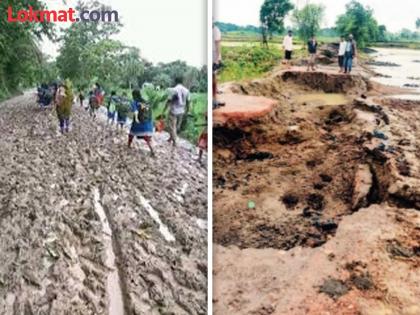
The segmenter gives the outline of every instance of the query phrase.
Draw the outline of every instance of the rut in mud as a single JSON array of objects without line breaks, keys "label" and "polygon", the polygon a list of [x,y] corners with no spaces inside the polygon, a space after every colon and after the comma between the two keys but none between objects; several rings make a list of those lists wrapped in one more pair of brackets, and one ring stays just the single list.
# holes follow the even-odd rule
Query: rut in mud
[{"label": "rut in mud", "polygon": [[[402,162],[405,148],[381,138],[382,134],[374,130],[388,129],[393,112],[389,107],[343,92],[347,91],[364,93],[368,92],[369,82],[361,77],[299,72],[286,72],[281,75],[240,85],[240,93],[274,96],[280,104],[271,114],[261,119],[216,127],[214,131],[215,154],[214,179],[215,193],[214,238],[216,243],[226,246],[235,245],[241,248],[272,248],[289,250],[297,246],[316,247],[323,245],[334,236],[342,218],[373,204],[389,203],[401,207],[411,208],[416,206],[418,192],[411,191],[399,200],[397,196],[405,189],[396,188],[400,193],[390,194],[389,189],[396,180],[392,175],[393,162],[398,160],[402,175],[407,175],[407,163]],[[415,111],[416,105],[406,107],[407,115]],[[416,131],[415,123],[411,122],[408,133]],[[250,200],[256,207],[248,207]],[[411,143],[414,150],[417,144]]]},{"label": "rut in mud", "polygon": [[206,170],[197,162],[194,148],[184,141],[176,152],[166,145],[166,134],[155,134],[157,159],[152,159],[142,143],[131,150],[126,147],[126,135],[106,127],[101,120],[92,123],[84,109],[74,106],[71,133],[59,136],[55,112],[41,111],[35,103],[35,96],[27,94],[0,104],[0,131],[2,135],[0,149],[0,252],[0,314],[7,314],[142,314],[158,314],[172,312],[178,314],[207,314],[207,229],[207,187]]}]

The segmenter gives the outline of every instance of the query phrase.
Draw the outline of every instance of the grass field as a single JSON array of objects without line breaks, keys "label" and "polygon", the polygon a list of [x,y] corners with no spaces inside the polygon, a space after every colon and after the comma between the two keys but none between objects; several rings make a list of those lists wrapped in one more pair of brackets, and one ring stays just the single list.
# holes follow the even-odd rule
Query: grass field
[{"label": "grass field", "polygon": [[[270,40],[268,49],[263,48],[260,35],[256,33],[244,32],[230,32],[223,34],[222,47],[222,56],[224,67],[220,72],[218,76],[219,82],[223,82],[247,80],[257,78],[272,70],[275,66],[279,64],[283,58],[284,52],[282,45],[283,40],[283,36],[275,35]],[[294,58],[300,58],[307,55],[306,48],[306,44],[296,36],[294,39]],[[330,43],[339,40],[331,37],[317,37],[320,44]]]},{"label": "grass field", "polygon": [[[218,73],[218,80],[220,83],[234,81],[239,81],[252,79],[260,77],[271,70],[280,63],[284,55],[284,51],[281,45],[277,43],[270,43],[268,49],[263,47],[260,42],[230,42],[222,41],[222,57],[224,68]],[[296,45],[294,53],[294,57],[299,58],[306,55],[306,49],[301,45]]]},{"label": "grass field", "polygon": [[[222,37],[222,56],[224,67],[219,73],[218,78],[219,83],[234,81],[239,81],[252,79],[260,77],[271,70],[282,61],[284,53],[282,46],[283,36],[274,36],[269,43],[269,49],[263,48],[260,35],[256,33],[244,32],[232,32],[228,33],[224,33]],[[420,49],[420,42],[380,42],[372,44],[372,47],[380,47]],[[305,43],[300,39],[294,36],[294,58],[301,58],[307,55]],[[317,37],[319,45],[338,42],[340,38],[328,37]]]}]

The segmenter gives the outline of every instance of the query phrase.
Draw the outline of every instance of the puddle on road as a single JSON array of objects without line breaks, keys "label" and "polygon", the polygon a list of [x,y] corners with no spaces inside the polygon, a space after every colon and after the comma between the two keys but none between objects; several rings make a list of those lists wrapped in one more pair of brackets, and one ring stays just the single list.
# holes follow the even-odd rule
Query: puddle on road
[{"label": "puddle on road", "polygon": [[399,95],[395,95],[389,96],[389,98],[405,100],[414,101],[420,101],[420,94],[403,94]]},{"label": "puddle on road", "polygon": [[152,208],[154,207],[151,206],[149,201],[145,199],[142,195],[139,195],[140,201],[141,203],[149,214],[159,226],[159,230],[161,234],[162,234],[166,241],[170,242],[175,241],[175,237],[171,234],[167,226],[163,224],[161,220],[157,211]]},{"label": "puddle on road", "polygon": [[122,290],[120,285],[120,281],[117,266],[116,268],[115,256],[112,245],[112,230],[104,210],[100,202],[100,196],[99,189],[95,188],[94,191],[94,208],[100,219],[104,236],[104,242],[106,253],[106,266],[112,271],[108,274],[107,283],[107,292],[110,300],[109,307],[109,314],[116,315],[124,315],[124,307]]},{"label": "puddle on road", "polygon": [[295,96],[292,98],[297,102],[302,104],[303,103],[309,103],[309,105],[330,106],[337,105],[341,105],[348,104],[349,102],[345,95],[337,93],[312,93],[308,94],[304,94]]}]

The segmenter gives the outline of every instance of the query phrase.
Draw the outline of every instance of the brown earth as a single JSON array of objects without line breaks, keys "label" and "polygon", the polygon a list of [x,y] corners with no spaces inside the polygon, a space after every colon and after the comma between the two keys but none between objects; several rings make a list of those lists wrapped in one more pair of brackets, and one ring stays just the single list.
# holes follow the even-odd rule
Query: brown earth
[{"label": "brown earth", "polygon": [[[0,314],[110,314],[110,298],[115,298],[115,292],[108,290],[107,281],[113,269],[117,269],[122,292],[123,314],[207,314],[207,229],[201,225],[207,221],[207,172],[196,160],[196,154],[192,146],[184,142],[175,152],[166,143],[167,134],[154,136],[157,158],[153,159],[142,143],[131,150],[126,147],[127,136],[108,127],[101,121],[92,122],[85,110],[75,106],[72,117],[72,129],[69,134],[59,137],[56,117],[53,112],[40,110],[36,104],[34,95],[27,94],[12,99],[0,105],[0,228]],[[95,203],[101,204],[107,214],[106,219],[111,226],[112,235],[106,235]],[[111,236],[116,266],[107,266],[107,241]],[[173,238],[168,240],[150,211],[150,206],[155,210]],[[95,201],[95,191],[100,193]]]},{"label": "brown earth", "polygon": [[[228,84],[224,89],[240,94],[269,97],[278,102],[277,107],[264,117],[238,122],[233,121],[214,128],[214,239],[215,243],[214,290],[214,310],[218,314],[419,314],[419,273],[415,268],[419,265],[418,249],[420,242],[419,225],[420,193],[420,104],[384,98],[384,94],[392,94],[396,89],[372,84],[364,71],[349,76],[333,73],[330,68],[323,68],[314,73],[295,68],[288,71],[276,71],[266,78],[249,82]],[[347,271],[346,265],[360,265],[355,272]],[[397,254],[391,258],[387,250]],[[404,259],[394,259],[398,256],[409,256]],[[402,282],[404,286],[394,288]]]}]

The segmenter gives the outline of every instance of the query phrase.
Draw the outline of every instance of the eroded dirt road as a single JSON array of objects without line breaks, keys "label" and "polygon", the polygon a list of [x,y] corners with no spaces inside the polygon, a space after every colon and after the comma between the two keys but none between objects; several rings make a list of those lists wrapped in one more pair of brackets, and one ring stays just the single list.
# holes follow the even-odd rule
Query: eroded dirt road
[{"label": "eroded dirt road", "polygon": [[38,109],[33,95],[28,94],[0,103],[0,314],[207,314],[207,229],[202,223],[207,221],[207,171],[195,161],[196,154],[185,145],[176,151],[167,146],[164,135],[156,135],[157,159],[152,159],[142,144],[129,151],[126,147],[126,135],[106,127],[100,120],[92,122],[84,109],[75,106],[72,121],[72,132],[59,137],[55,113]]},{"label": "eroded dirt road", "polygon": [[214,238],[215,242],[214,291],[214,308],[216,314],[288,314],[292,315],[357,314],[418,314],[420,274],[419,270],[420,220],[420,103],[389,99],[383,94],[396,92],[394,88],[387,88],[373,83],[364,75],[345,76],[328,70],[308,73],[299,69],[288,71],[278,71],[264,79],[226,86],[229,92],[252,96],[267,97],[277,101],[277,106],[270,114],[246,120],[234,118],[214,128]]}]

